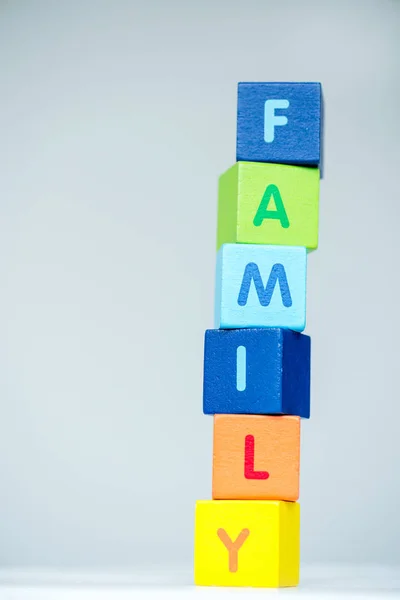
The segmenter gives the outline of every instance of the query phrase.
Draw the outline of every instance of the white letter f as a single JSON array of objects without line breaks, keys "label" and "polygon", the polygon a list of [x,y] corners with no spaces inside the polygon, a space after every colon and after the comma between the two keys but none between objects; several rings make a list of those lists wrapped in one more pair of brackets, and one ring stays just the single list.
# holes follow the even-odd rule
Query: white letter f
[{"label": "white letter f", "polygon": [[276,100],[268,100],[265,102],[264,123],[264,139],[266,143],[271,143],[274,139],[274,130],[276,126],[283,126],[287,124],[288,120],[286,116],[279,116],[275,115],[275,109],[287,109],[289,106],[289,101],[285,99],[278,99]]}]

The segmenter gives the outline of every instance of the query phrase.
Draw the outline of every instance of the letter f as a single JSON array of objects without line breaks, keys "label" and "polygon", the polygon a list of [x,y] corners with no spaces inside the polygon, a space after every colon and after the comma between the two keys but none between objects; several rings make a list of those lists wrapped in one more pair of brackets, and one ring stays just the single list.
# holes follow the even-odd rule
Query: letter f
[{"label": "letter f", "polygon": [[285,99],[278,99],[274,100],[268,100],[265,102],[264,121],[264,139],[267,144],[273,142],[275,136],[274,134],[274,130],[276,126],[283,126],[287,124],[288,120],[286,116],[275,115],[275,109],[287,109],[289,106],[289,101]]}]

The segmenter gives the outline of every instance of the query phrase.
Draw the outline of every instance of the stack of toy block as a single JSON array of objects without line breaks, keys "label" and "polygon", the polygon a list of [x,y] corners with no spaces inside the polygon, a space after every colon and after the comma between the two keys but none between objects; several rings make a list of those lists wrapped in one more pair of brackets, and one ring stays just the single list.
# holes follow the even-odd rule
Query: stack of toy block
[{"label": "stack of toy block", "polygon": [[216,329],[206,331],[204,361],[204,413],[214,415],[213,484],[211,501],[198,501],[196,505],[195,542],[195,582],[200,585],[277,587],[297,585],[299,580],[300,541],[299,478],[300,450],[300,419],[310,416],[310,337],[301,333],[305,329],[307,252],[318,247],[319,170],[321,137],[321,87],[319,83],[240,83],[238,87],[237,161],[219,180],[215,323]]}]

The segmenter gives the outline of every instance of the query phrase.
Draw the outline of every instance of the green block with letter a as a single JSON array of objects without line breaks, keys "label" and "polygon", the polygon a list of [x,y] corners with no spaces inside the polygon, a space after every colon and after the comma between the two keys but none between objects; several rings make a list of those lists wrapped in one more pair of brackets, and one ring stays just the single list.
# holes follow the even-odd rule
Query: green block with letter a
[{"label": "green block with letter a", "polygon": [[237,162],[219,178],[217,250],[223,243],[240,243],[295,246],[301,246],[311,250],[317,248],[318,238],[319,187],[320,175],[318,168],[267,163]]}]

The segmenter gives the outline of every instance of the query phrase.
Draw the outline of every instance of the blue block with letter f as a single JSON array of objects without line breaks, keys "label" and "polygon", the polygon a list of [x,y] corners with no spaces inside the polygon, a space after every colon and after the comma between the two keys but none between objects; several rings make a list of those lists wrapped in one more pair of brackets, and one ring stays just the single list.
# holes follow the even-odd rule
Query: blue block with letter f
[{"label": "blue block with letter f", "polygon": [[225,329],[257,327],[276,327],[301,331],[305,328],[306,314],[306,279],[307,253],[305,248],[292,246],[273,246],[245,244],[223,244],[217,255],[215,307],[215,328]]},{"label": "blue block with letter f", "polygon": [[306,82],[284,83],[242,83],[238,84],[237,147],[237,161],[269,162],[299,165],[318,166],[320,162],[321,148],[321,83]]}]

